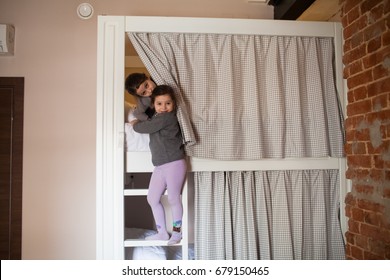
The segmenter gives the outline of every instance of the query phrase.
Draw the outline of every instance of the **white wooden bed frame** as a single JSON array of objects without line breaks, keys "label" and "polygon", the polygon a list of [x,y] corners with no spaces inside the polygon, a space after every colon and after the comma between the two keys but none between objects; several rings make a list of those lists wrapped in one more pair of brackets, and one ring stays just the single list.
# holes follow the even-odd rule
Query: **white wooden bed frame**
[{"label": "white wooden bed frame", "polygon": [[[304,36],[333,37],[335,45],[335,55],[337,79],[336,84],[342,105],[346,106],[345,89],[346,85],[342,77],[342,32],[341,23],[235,19],[195,18],[161,17],[115,16],[98,16],[98,48],[97,97],[97,167],[96,174],[97,218],[96,255],[97,259],[124,259],[124,246],[131,246],[131,240],[124,241],[124,172],[149,172],[153,170],[149,152],[124,152],[124,78],[125,60],[124,53],[126,32],[168,32],[191,33],[246,34],[253,34],[287,36]],[[266,160],[246,161],[221,161],[192,158],[189,160],[190,172],[201,171],[267,170],[339,169],[340,175],[340,192],[341,224],[343,233],[345,233],[347,221],[344,210],[344,197],[350,189],[350,183],[345,179],[346,163],[345,159],[334,158]],[[187,253],[188,247],[183,245],[183,255]],[[186,186],[182,197],[186,200]]]}]

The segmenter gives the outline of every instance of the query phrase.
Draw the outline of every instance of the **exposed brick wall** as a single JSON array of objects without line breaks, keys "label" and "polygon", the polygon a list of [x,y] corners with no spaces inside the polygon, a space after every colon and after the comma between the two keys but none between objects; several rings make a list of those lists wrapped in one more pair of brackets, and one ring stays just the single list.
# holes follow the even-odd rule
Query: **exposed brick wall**
[{"label": "exposed brick wall", "polygon": [[349,226],[346,236],[346,258],[351,259],[390,259],[390,0],[340,0],[344,40],[343,51],[344,77],[347,81],[348,89],[348,98],[346,128],[346,149],[348,167],[346,177],[352,181],[352,191],[346,196],[346,214],[349,219]]}]

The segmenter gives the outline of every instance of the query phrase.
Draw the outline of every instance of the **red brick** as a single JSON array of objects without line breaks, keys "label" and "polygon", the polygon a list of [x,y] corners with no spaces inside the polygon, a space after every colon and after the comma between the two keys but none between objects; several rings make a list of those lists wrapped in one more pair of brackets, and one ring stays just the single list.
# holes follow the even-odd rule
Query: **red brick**
[{"label": "red brick", "polygon": [[365,41],[369,41],[374,38],[380,37],[383,32],[386,31],[386,24],[384,19],[383,19],[367,27],[364,31],[364,37]]},{"label": "red brick", "polygon": [[361,209],[357,208],[353,208],[351,209],[352,215],[352,219],[359,222],[364,222],[364,211]]},{"label": "red brick", "polygon": [[340,13],[341,21],[343,28],[348,25],[348,17],[346,12],[345,14],[344,7],[341,7]]},{"label": "red brick", "polygon": [[382,183],[384,179],[384,174],[383,170],[379,169],[371,169],[370,172],[370,178],[375,182],[377,182]]},{"label": "red brick", "polygon": [[351,39],[346,39],[344,42],[343,48],[343,52],[344,54],[351,50],[352,48]]},{"label": "red brick", "polygon": [[390,169],[390,161],[388,160],[384,160],[384,168],[386,169]]},{"label": "red brick", "polygon": [[[390,181],[390,170],[386,170],[384,171],[385,173],[385,180]],[[388,187],[390,187],[390,184],[388,184]]]},{"label": "red brick", "polygon": [[[365,69],[368,69],[379,64],[382,64],[385,60],[385,59],[389,57],[390,51],[390,45],[385,46],[385,44],[381,49],[364,57],[363,58],[363,65]],[[354,61],[353,57],[350,62]],[[362,58],[362,56],[358,58],[355,59],[357,59]]]},{"label": "red brick", "polygon": [[367,168],[371,168],[372,164],[371,163],[371,156],[367,155],[347,155],[347,158],[348,166],[355,167]]},{"label": "red brick", "polygon": [[[374,187],[369,185],[359,184],[355,184],[354,187],[357,193],[368,195],[372,195],[374,191]],[[363,211],[360,209],[359,209],[361,212],[361,217],[359,216],[360,219],[357,218],[359,217],[354,217],[354,219],[361,222],[364,221],[363,215]],[[352,213],[353,215],[353,211],[352,209]],[[356,215],[358,214],[357,212]],[[357,207],[356,209],[358,209]]]},{"label": "red brick", "polygon": [[351,155],[353,152],[352,148],[352,144],[351,143],[347,143],[344,145],[344,150],[346,155],[347,154]]},{"label": "red brick", "polygon": [[[388,230],[390,234],[390,217],[386,215],[383,215],[382,218],[382,228]],[[384,204],[389,203],[389,200],[388,199],[384,199]],[[390,246],[390,243],[389,244]]]},{"label": "red brick", "polygon": [[[344,122],[344,126],[346,131],[348,131],[356,129],[356,124],[354,122],[354,117],[351,117],[347,118]],[[362,117],[361,115],[360,117]]]},{"label": "red brick", "polygon": [[349,39],[360,30],[359,27],[360,24],[359,21],[356,21],[351,24],[347,26],[343,29],[343,36],[345,40]]},{"label": "red brick", "polygon": [[349,231],[352,233],[356,233],[359,234],[360,232],[360,223],[357,222],[351,219],[349,219],[348,222],[349,227]]},{"label": "red brick", "polygon": [[347,243],[351,243],[349,244],[354,245],[355,243],[355,237],[356,235],[348,231],[347,231],[345,235]]},{"label": "red brick", "polygon": [[[387,30],[389,31],[383,33],[382,36],[382,44],[383,46],[387,46],[390,45],[390,30]],[[388,22],[390,23],[390,19]],[[390,28],[389,26],[388,29]]]},{"label": "red brick", "polygon": [[362,15],[363,14],[369,11],[379,4],[381,2],[377,1],[370,0],[366,0],[360,5],[361,11]]},{"label": "red brick", "polygon": [[349,72],[350,67],[349,66],[345,66],[347,67],[344,67],[343,72],[343,77],[344,79],[348,79],[350,75]]},{"label": "red brick", "polygon": [[382,45],[382,37],[380,36],[377,37],[371,40],[367,43],[367,53],[371,53],[379,49]]},{"label": "red brick", "polygon": [[367,90],[368,88],[368,96],[370,97],[375,96],[382,93],[389,92],[390,90],[390,77],[384,79],[378,80],[368,85]]},{"label": "red brick", "polygon": [[351,245],[347,243],[345,247],[345,251],[346,257],[347,260],[351,260],[353,259],[351,255]]},{"label": "red brick", "polygon": [[382,260],[383,258],[383,256],[372,253],[374,252],[364,251],[364,254],[363,252],[364,258],[362,259],[367,260]]},{"label": "red brick", "polygon": [[345,203],[352,206],[356,205],[356,198],[351,194],[353,193],[347,193],[347,194],[344,201]]},{"label": "red brick", "polygon": [[383,198],[388,199],[390,199],[390,189],[384,189],[383,192]]},{"label": "red brick", "polygon": [[381,155],[374,155],[373,158],[374,163],[374,167],[379,169],[383,169],[386,165]]},{"label": "red brick", "polygon": [[366,147],[366,144],[362,142],[356,142],[352,144],[352,145],[353,154],[360,155],[358,154],[363,155],[367,153]]},{"label": "red brick", "polygon": [[351,10],[357,6],[357,5],[361,3],[361,0],[348,0],[347,2],[346,0],[342,9],[344,14],[346,14]]},{"label": "red brick", "polygon": [[386,246],[384,246],[385,244],[381,241],[374,239],[370,239],[368,243],[369,243],[370,250],[375,254],[377,255],[384,256],[386,252]]},{"label": "red brick", "polygon": [[369,241],[368,237],[361,235],[356,235],[355,240],[355,246],[356,246],[363,249],[364,250],[369,250]]},{"label": "red brick", "polygon": [[345,122],[346,127],[351,129],[355,129],[362,124],[365,120],[364,116],[348,116],[347,120],[346,118],[346,124]]},{"label": "red brick", "polygon": [[[382,94],[377,96],[376,96],[372,98],[372,107],[374,111],[380,111],[384,109],[388,108],[388,94]],[[386,132],[385,130],[384,133]]]},{"label": "red brick", "polygon": [[346,125],[346,130],[355,129],[360,125],[361,125],[364,120],[364,116],[349,116],[346,120],[345,127]]},{"label": "red brick", "polygon": [[347,113],[349,116],[360,115],[365,113],[366,112],[371,111],[371,100],[366,99],[364,100],[352,103],[348,105],[347,106]]},{"label": "red brick", "polygon": [[351,48],[353,49],[360,46],[365,45],[364,36],[363,32],[356,32],[356,33],[352,35],[350,39],[351,39]]},{"label": "red brick", "polygon": [[352,129],[354,130],[347,130],[346,133],[346,137],[347,141],[353,141],[357,139],[356,134],[356,130]]},{"label": "red brick", "polygon": [[[374,148],[372,145],[372,143],[367,143],[368,152],[371,154],[382,154],[389,150],[390,150],[390,140],[382,140],[381,144],[378,146]],[[382,135],[382,139],[384,139],[384,131],[385,127],[383,125],[381,131]]]},{"label": "red brick", "polygon": [[381,4],[377,6],[370,10],[370,13],[369,18],[373,21],[377,21],[381,19],[383,17],[384,13],[384,6],[382,2]]},{"label": "red brick", "polygon": [[345,174],[346,178],[352,180],[353,178],[354,180],[356,176],[355,173],[355,169],[350,167],[348,167]]},{"label": "red brick", "polygon": [[367,54],[366,49],[366,45],[364,44],[352,49],[349,51],[344,53],[343,57],[343,61],[344,65],[347,65],[356,61],[363,57]]},{"label": "red brick", "polygon": [[360,227],[360,231],[362,235],[368,236],[374,239],[381,240],[381,231],[379,227],[367,224],[361,224]]},{"label": "red brick", "polygon": [[365,169],[360,169],[356,170],[356,178],[359,180],[367,179],[370,173],[369,170]]},{"label": "red brick", "polygon": [[390,230],[388,230],[384,228],[380,228],[379,231],[379,235],[378,240],[383,241],[385,243],[390,244]]},{"label": "red brick", "polygon": [[358,73],[363,71],[363,65],[361,60],[358,60],[353,62],[349,65],[348,69],[349,67],[349,74],[352,76]]},{"label": "red brick", "polygon": [[[375,122],[379,121],[382,123],[387,122],[390,118],[390,109],[384,109],[378,112],[370,112],[366,114],[365,119],[369,125]],[[382,137],[385,138],[386,133],[384,130]]]},{"label": "red brick", "polygon": [[390,2],[389,1],[385,1],[384,6],[384,15],[385,15],[390,12]]},{"label": "red brick", "polygon": [[361,199],[357,200],[357,207],[358,207],[365,210],[377,212],[383,213],[384,209],[384,206],[378,203],[370,201],[366,199]]},{"label": "red brick", "polygon": [[[386,77],[388,77],[390,73],[389,74],[390,69],[389,67],[385,68],[384,65],[385,64],[380,64],[373,68],[373,79],[376,80]],[[390,63],[390,59],[389,57],[389,61]]]},{"label": "red brick", "polygon": [[350,218],[351,216],[352,218],[352,209],[353,207],[349,205],[346,205],[345,208],[346,217]]},{"label": "red brick", "polygon": [[347,17],[347,20],[349,25],[353,22],[360,17],[360,10],[359,6],[355,6],[354,8],[349,11],[346,17]]},{"label": "red brick", "polygon": [[368,26],[368,20],[367,15],[361,15],[361,17],[357,20],[358,24],[358,30],[356,30],[356,32],[364,29]]},{"label": "red brick", "polygon": [[350,75],[350,73],[351,65],[349,64],[350,65],[346,65],[343,69],[343,77],[344,79],[348,79]]},{"label": "red brick", "polygon": [[378,213],[371,211],[363,211],[365,212],[364,221],[366,223],[377,227],[381,226],[382,213]]},{"label": "red brick", "polygon": [[348,87],[349,89],[353,89],[357,87],[368,83],[372,81],[373,80],[372,76],[372,72],[370,69],[365,71],[350,77],[347,81]]},{"label": "red brick", "polygon": [[366,128],[364,129],[356,130],[354,136],[355,137],[354,140],[361,141],[368,141],[372,140],[370,138],[370,133],[368,128]]},{"label": "red brick", "polygon": [[[383,228],[388,230],[389,232],[390,235],[390,225],[389,220],[390,218],[386,216],[386,218],[384,215],[382,226]],[[385,201],[387,201],[387,204],[389,200],[386,199]],[[390,246],[390,243],[389,244]]]},{"label": "red brick", "polygon": [[354,89],[354,97],[355,101],[358,101],[364,99],[368,96],[368,91],[366,86],[361,86],[361,87]]},{"label": "red brick", "polygon": [[355,259],[362,260],[363,258],[363,251],[362,249],[355,246],[351,246],[351,256]]}]

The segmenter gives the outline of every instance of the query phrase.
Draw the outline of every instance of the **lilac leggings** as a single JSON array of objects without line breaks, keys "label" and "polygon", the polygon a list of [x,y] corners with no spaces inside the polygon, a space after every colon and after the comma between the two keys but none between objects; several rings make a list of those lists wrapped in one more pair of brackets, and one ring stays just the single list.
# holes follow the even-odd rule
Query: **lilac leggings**
[{"label": "lilac leggings", "polygon": [[186,163],[185,159],[184,159],[164,164],[160,166],[156,166],[152,174],[149,185],[149,189],[147,197],[147,200],[152,210],[157,229],[162,231],[166,230],[165,212],[161,201],[161,197],[167,188],[168,192],[168,201],[171,208],[173,222],[180,221],[182,220],[183,212],[183,208],[181,198],[181,192],[186,175]]}]

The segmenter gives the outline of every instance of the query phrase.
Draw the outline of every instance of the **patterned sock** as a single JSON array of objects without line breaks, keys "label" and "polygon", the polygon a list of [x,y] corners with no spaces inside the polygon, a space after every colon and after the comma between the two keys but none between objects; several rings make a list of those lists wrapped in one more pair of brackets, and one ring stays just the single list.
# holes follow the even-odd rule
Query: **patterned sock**
[{"label": "patterned sock", "polygon": [[178,221],[173,222],[173,227],[176,228],[174,227],[180,228],[182,225],[182,220],[178,220]]},{"label": "patterned sock", "polygon": [[173,245],[179,243],[181,241],[182,237],[181,228],[182,222],[181,220],[173,223],[173,229],[172,234],[168,242],[168,245]]}]

